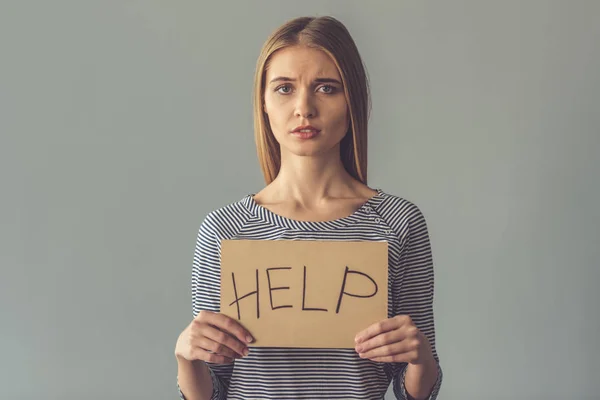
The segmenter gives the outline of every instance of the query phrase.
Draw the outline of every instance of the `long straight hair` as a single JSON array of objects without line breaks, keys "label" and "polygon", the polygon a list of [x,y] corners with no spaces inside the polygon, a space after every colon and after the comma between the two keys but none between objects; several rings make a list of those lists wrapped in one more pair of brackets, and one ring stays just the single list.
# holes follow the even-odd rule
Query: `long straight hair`
[{"label": "long straight hair", "polygon": [[254,83],[253,109],[254,113],[254,132],[258,158],[266,184],[271,183],[278,175],[281,165],[281,154],[280,147],[273,134],[264,109],[264,98],[266,70],[273,54],[278,50],[291,46],[300,45],[318,49],[326,53],[335,64],[341,76],[350,118],[349,129],[340,144],[340,156],[345,169],[351,176],[365,184],[367,183],[367,144],[368,122],[371,105],[367,74],[355,42],[345,26],[335,18],[328,16],[321,17],[299,17],[286,22],[274,31],[264,43],[257,61]]}]

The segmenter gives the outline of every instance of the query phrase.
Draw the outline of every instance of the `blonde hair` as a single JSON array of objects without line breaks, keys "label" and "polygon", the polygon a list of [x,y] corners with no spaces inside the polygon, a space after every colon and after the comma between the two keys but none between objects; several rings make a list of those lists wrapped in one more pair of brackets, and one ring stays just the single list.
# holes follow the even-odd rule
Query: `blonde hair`
[{"label": "blonde hair", "polygon": [[300,45],[318,49],[329,55],[335,64],[341,76],[350,118],[349,130],[342,140],[340,147],[340,157],[345,168],[351,176],[365,184],[367,183],[367,143],[368,121],[371,108],[367,74],[358,50],[347,28],[338,20],[329,16],[321,17],[301,17],[293,19],[283,24],[270,35],[264,44],[258,58],[255,75],[253,104],[254,116],[254,132],[258,158],[266,183],[271,183],[277,175],[281,166],[281,158],[280,147],[274,136],[263,107],[266,75],[266,69],[274,52],[289,46]]}]

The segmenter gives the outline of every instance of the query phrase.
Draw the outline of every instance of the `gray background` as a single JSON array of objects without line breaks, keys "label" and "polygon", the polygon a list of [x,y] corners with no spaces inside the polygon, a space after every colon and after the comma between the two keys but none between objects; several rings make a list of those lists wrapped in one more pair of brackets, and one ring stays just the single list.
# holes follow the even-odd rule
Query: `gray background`
[{"label": "gray background", "polygon": [[190,272],[197,227],[206,213],[263,187],[252,138],[251,92],[255,60],[266,36],[287,19],[302,15],[335,15],[347,25],[361,50],[371,79],[374,106],[370,127],[370,185],[410,199],[421,207],[429,223],[436,266],[435,304],[438,350],[446,373],[440,399],[600,399],[599,293],[600,229],[600,1],[237,1],[12,1],[0,2],[0,175],[1,179],[0,250],[0,399],[176,399],[176,365],[173,353],[177,335],[191,320]]}]

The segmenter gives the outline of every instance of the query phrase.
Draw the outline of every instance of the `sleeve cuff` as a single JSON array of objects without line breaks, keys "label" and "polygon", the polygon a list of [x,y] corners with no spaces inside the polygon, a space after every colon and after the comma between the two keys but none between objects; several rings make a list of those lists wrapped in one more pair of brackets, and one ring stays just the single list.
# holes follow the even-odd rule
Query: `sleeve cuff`
[{"label": "sleeve cuff", "polygon": [[226,399],[226,392],[221,382],[214,372],[210,366],[209,367],[209,372],[211,376],[212,380],[213,388],[213,392],[210,400],[222,400]]},{"label": "sleeve cuff", "polygon": [[[405,386],[405,376],[407,369],[406,365],[401,371],[399,377],[393,381],[393,391],[396,399],[401,400],[408,400],[408,397]],[[438,362],[437,367],[437,379],[432,388],[431,393],[427,399],[428,400],[433,400],[437,399],[440,390],[443,377],[442,370]]]},{"label": "sleeve cuff", "polygon": [[179,383],[177,383],[177,387],[179,396],[179,398],[183,400],[187,400],[183,394],[179,385]]}]

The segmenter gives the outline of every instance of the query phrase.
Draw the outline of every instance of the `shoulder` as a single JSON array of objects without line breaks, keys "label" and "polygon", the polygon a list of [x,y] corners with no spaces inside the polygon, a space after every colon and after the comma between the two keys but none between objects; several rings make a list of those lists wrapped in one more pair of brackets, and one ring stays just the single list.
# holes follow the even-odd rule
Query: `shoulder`
[{"label": "shoulder", "polygon": [[415,203],[407,198],[385,192],[381,192],[382,199],[377,208],[383,216],[391,217],[395,219],[414,220],[424,219],[424,214],[420,207]]},{"label": "shoulder", "polygon": [[252,214],[248,206],[249,198],[250,194],[241,199],[224,205],[209,211],[204,217],[200,225],[200,234],[211,234],[216,236],[221,239],[234,237],[241,229],[244,225],[252,216]]},{"label": "shoulder", "polygon": [[426,222],[424,213],[416,203],[404,197],[381,191],[381,200],[375,209],[381,216],[401,238],[406,236],[410,231],[426,229]]}]

